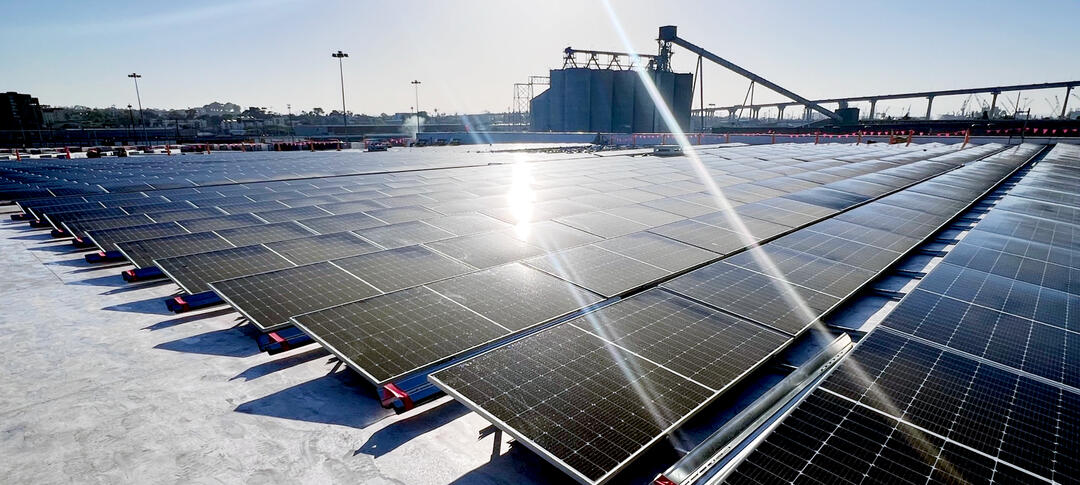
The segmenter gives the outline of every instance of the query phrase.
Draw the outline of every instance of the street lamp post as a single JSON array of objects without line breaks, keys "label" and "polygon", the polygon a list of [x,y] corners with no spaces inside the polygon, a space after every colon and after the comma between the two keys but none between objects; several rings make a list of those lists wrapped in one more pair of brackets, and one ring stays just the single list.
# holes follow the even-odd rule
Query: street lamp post
[{"label": "street lamp post", "polygon": [[417,124],[416,137],[418,141],[419,135],[421,130],[420,125],[418,95],[418,89],[421,82],[417,80],[415,80],[410,83],[414,86],[415,105],[416,115],[416,126]]},{"label": "street lamp post", "polygon": [[137,140],[135,128],[135,122],[133,113],[132,109],[132,105],[128,104],[127,107],[129,113],[130,123],[130,128],[129,133],[131,137],[133,142]]},{"label": "street lamp post", "polygon": [[144,114],[143,109],[141,105],[141,96],[139,92],[138,83],[138,79],[143,76],[133,72],[126,76],[133,79],[137,96],[137,102],[140,114],[140,122],[142,129],[144,137],[145,142],[149,145],[149,141],[148,136],[146,130]]},{"label": "street lamp post", "polygon": [[339,74],[341,82],[342,100],[343,135],[343,137],[347,136],[347,120],[343,74],[342,59],[348,57],[348,54],[339,50],[335,53],[332,53],[332,57],[339,59]]}]

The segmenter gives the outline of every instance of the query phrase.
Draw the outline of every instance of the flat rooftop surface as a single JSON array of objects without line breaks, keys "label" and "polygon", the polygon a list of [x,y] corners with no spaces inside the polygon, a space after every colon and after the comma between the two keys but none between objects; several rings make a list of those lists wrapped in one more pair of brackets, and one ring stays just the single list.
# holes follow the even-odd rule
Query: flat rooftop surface
[{"label": "flat rooftop surface", "polygon": [[168,279],[131,285],[118,276],[128,265],[91,265],[65,241],[9,221],[6,212],[0,225],[0,302],[0,365],[5,371],[0,383],[0,456],[4,456],[4,483],[300,483],[545,483],[567,481],[567,476],[501,434],[482,433],[490,424],[447,396],[400,415],[380,407],[373,388],[315,345],[272,356],[259,352],[254,339],[239,324],[239,313],[220,306],[176,316],[161,302],[177,289]]}]

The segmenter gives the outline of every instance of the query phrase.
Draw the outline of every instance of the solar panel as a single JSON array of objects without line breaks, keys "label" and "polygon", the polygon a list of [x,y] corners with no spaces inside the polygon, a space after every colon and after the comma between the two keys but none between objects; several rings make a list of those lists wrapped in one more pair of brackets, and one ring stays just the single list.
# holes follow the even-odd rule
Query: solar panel
[{"label": "solar panel", "polygon": [[508,330],[424,286],[394,292],[379,296],[293,317],[293,323],[375,384],[388,382],[422,367],[503,336]]},{"label": "solar panel", "polygon": [[65,221],[63,225],[68,233],[78,237],[85,237],[88,231],[147,224],[156,222],[147,216],[142,214],[116,216],[97,219],[81,219],[77,221]]},{"label": "solar panel", "polygon": [[211,283],[212,290],[263,331],[269,331],[290,325],[290,317],[381,294],[378,290],[357,277],[328,262],[313,264],[278,270]]},{"label": "solar panel", "polygon": [[460,214],[429,219],[425,220],[424,222],[459,236],[476,234],[483,232],[492,232],[497,230],[510,228],[510,225],[498,220],[482,214],[476,213],[469,214]]},{"label": "solar panel", "polygon": [[457,237],[427,244],[431,248],[479,268],[484,268],[528,258],[542,253],[543,249],[524,242],[505,232],[496,232]]},{"label": "solar panel", "polygon": [[316,206],[301,207],[263,211],[254,212],[255,215],[269,223],[309,219],[327,216],[330,213]]},{"label": "solar panel", "polygon": [[208,201],[199,203],[201,207],[205,207],[214,206],[229,214],[241,214],[265,211],[272,211],[278,209],[285,209],[289,207],[284,204],[274,199],[269,201],[264,201],[240,203],[235,203],[226,205],[220,204],[215,201]]},{"label": "solar panel", "polygon": [[504,231],[504,233],[533,246],[549,251],[553,251],[582,245],[602,240],[598,236],[552,221],[542,221],[538,222],[518,224],[511,230]]},{"label": "solar panel", "polygon": [[979,357],[1074,387],[1080,387],[1080,335],[1024,318],[919,289],[915,289],[886,319],[882,324],[890,328],[919,337]]},{"label": "solar panel", "polygon": [[[723,260],[729,264],[772,276],[778,277],[792,284],[807,288],[812,288],[817,291],[841,299],[845,298],[870,280],[876,275],[876,271],[868,270],[844,263],[851,258],[855,258],[859,253],[842,253],[835,255],[836,259],[828,259],[770,244],[766,244],[757,249],[743,252]],[[854,259],[850,260],[856,263],[864,262]]]},{"label": "solar panel", "polygon": [[596,246],[666,270],[673,273],[682,271],[719,258],[719,254],[708,251],[648,232],[638,232],[596,243]]},{"label": "solar panel", "polygon": [[449,238],[454,236],[454,234],[421,221],[410,221],[354,231],[359,235],[385,248],[396,248],[430,242]]},{"label": "solar panel", "polygon": [[429,288],[512,331],[518,331],[559,317],[601,301],[599,296],[542,272],[518,263],[505,265],[428,284]]},{"label": "solar panel", "polygon": [[310,219],[304,219],[301,223],[316,232],[322,234],[362,229],[384,225],[385,223],[364,213],[357,212],[348,214],[326,216]]},{"label": "solar panel", "polygon": [[202,232],[265,224],[265,222],[252,214],[247,213],[243,214],[219,216],[209,218],[180,221],[178,223],[191,232]]},{"label": "solar panel", "polygon": [[[694,220],[684,220],[648,230],[650,232],[691,245],[720,254],[727,254],[741,249],[747,245],[739,234],[732,231]],[[751,234],[749,239],[756,241],[756,237]]]},{"label": "solar panel", "polygon": [[343,232],[272,242],[263,244],[275,252],[299,265],[325,261],[377,251],[381,248],[349,232]]},{"label": "solar panel", "polygon": [[315,234],[305,227],[295,222],[281,222],[277,223],[227,229],[215,231],[218,235],[227,240],[236,246],[243,246],[261,243],[266,243],[311,236]]},{"label": "solar panel", "polygon": [[843,210],[870,199],[866,196],[820,187],[796,192],[791,194],[783,195],[784,198],[790,199],[837,210]]},{"label": "solar panel", "polygon": [[640,453],[786,344],[788,338],[745,321],[713,311],[661,290],[650,290],[433,374],[429,380],[586,484],[605,481]]},{"label": "solar panel", "polygon": [[524,261],[528,265],[559,277],[607,297],[617,296],[642,287],[671,274],[668,270],[646,263],[594,245],[589,245],[550,254]]},{"label": "solar panel", "polygon": [[115,251],[119,242],[147,239],[189,233],[184,228],[175,222],[164,222],[135,226],[131,226],[108,229],[89,231],[88,235],[97,247],[104,251]]},{"label": "solar panel", "polygon": [[782,280],[720,261],[696,270],[662,284],[661,286],[677,293],[708,304],[756,322],[793,334],[797,334],[814,322],[818,317],[837,303],[839,298],[809,288],[787,284]]},{"label": "solar panel", "polygon": [[157,259],[154,262],[164,273],[187,293],[194,294],[210,290],[209,283],[293,266],[295,265],[262,245],[255,245],[228,249],[176,257]]},{"label": "solar panel", "polygon": [[384,292],[389,292],[400,289],[408,288],[474,271],[472,267],[422,246],[410,246],[396,249],[375,252],[334,260],[336,265],[357,276]]},{"label": "solar panel", "polygon": [[618,237],[623,235],[648,229],[650,226],[633,221],[601,211],[595,211],[568,216],[556,219],[559,223],[606,238]]},{"label": "solar panel", "polygon": [[875,411],[825,391],[814,391],[725,478],[723,483],[743,485],[785,483],[1025,483],[1034,478],[1016,468],[953,442],[945,440]]},{"label": "solar panel", "polygon": [[212,232],[204,232],[202,233],[187,233],[170,236],[121,242],[117,243],[117,249],[132,263],[139,268],[155,266],[153,260],[232,248],[233,244]]},{"label": "solar panel", "polygon": [[396,207],[394,208],[378,209],[367,211],[367,214],[389,224],[427,219],[442,216],[440,214],[424,207]]},{"label": "solar panel", "polygon": [[119,216],[128,214],[119,208],[98,208],[94,209],[59,211],[52,211],[45,213],[45,217],[54,228],[61,228],[63,223],[69,220],[73,220]]},{"label": "solar panel", "polygon": [[173,210],[160,212],[154,212],[146,213],[156,222],[180,221],[184,220],[193,219],[205,218],[224,215],[218,208],[200,208]]},{"label": "solar panel", "polygon": [[1048,479],[1070,481],[1080,469],[1080,454],[1076,453],[1080,416],[1070,410],[1080,403],[1080,395],[1061,388],[895,335],[880,331],[871,336],[821,385],[824,389],[909,423],[914,426],[963,445],[996,459]]}]

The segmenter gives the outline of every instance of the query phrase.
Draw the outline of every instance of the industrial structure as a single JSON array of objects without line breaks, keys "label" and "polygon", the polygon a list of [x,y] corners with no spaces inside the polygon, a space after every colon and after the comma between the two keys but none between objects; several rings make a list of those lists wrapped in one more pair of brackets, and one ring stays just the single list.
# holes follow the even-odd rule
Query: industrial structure
[{"label": "industrial structure", "polygon": [[[550,71],[548,89],[531,100],[530,106],[530,127],[534,131],[637,133],[667,132],[668,130],[644,81],[651,81],[683,130],[688,129],[693,95],[693,74],[672,72],[669,61],[670,51],[662,49],[657,56],[605,51],[580,50],[567,47],[564,51],[564,68]],[[587,59],[582,66],[578,61],[577,55],[584,55]],[[649,60],[645,66],[634,65],[642,60]],[[601,57],[608,62],[601,63]]]}]

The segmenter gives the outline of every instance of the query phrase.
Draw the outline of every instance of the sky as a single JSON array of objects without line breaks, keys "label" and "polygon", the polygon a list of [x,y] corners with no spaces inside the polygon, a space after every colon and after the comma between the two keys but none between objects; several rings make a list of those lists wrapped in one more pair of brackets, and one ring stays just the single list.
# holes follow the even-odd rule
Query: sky
[{"label": "sky", "polygon": [[[278,112],[341,108],[341,91],[337,61],[329,55],[339,49],[349,54],[343,65],[348,111],[373,114],[407,111],[415,104],[412,80],[421,80],[419,108],[440,113],[506,111],[513,103],[513,84],[561,66],[564,47],[620,51],[628,48],[602,0],[551,0],[522,2],[505,0],[413,1],[256,0],[156,1],[0,0],[6,23],[0,31],[0,91],[30,92],[46,105],[122,106],[136,103],[130,72],[139,72],[143,105],[158,108],[187,108],[217,101],[269,108]],[[610,1],[629,46],[642,53],[655,53],[658,26],[678,25],[680,36],[807,98],[818,98],[1080,79],[1080,1],[826,1]],[[729,106],[743,101],[749,81],[714,65],[704,68],[705,102]],[[1061,90],[1021,93],[1020,107],[1048,113]],[[878,105],[892,114],[923,113],[926,101],[912,100]],[[677,71],[693,72],[697,57],[676,47],[673,65]],[[958,108],[964,97],[935,99],[935,112]],[[777,101],[783,98],[758,88],[755,101]],[[1080,108],[1080,96],[1073,96],[1069,105]]]}]

